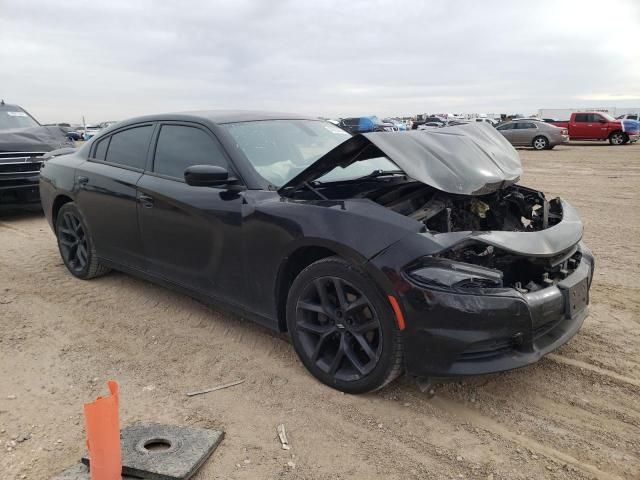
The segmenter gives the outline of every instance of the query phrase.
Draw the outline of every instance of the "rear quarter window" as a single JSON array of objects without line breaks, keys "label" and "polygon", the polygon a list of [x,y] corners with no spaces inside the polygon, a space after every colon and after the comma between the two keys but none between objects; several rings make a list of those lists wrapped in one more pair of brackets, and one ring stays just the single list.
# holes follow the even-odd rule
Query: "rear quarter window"
[{"label": "rear quarter window", "polygon": [[99,141],[94,148],[92,158],[103,161],[105,161],[106,157],[106,153],[109,145],[110,136]]}]

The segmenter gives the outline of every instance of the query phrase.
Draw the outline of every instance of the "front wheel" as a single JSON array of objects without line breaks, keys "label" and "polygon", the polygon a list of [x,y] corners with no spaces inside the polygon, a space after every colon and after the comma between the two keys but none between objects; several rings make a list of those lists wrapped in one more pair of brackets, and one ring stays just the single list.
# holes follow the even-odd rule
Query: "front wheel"
[{"label": "front wheel", "polygon": [[92,239],[80,212],[74,203],[70,202],[62,206],[56,217],[56,233],[60,254],[67,269],[75,276],[82,279],[90,279],[107,273],[110,270],[99,262]]},{"label": "front wheel", "polygon": [[549,147],[549,142],[547,138],[542,136],[535,137],[532,143],[533,148],[537,150],[541,150],[548,149]]},{"label": "front wheel", "polygon": [[610,144],[613,145],[621,145],[625,143],[627,143],[628,139],[626,135],[622,132],[615,132],[610,135],[609,140]]},{"label": "front wheel", "polygon": [[382,388],[399,376],[402,371],[403,350],[400,335],[391,306],[376,284],[361,270],[338,257],[331,257],[315,262],[302,271],[292,284],[287,302],[287,324],[294,348],[306,368],[320,381],[334,388],[349,393],[364,393]]}]

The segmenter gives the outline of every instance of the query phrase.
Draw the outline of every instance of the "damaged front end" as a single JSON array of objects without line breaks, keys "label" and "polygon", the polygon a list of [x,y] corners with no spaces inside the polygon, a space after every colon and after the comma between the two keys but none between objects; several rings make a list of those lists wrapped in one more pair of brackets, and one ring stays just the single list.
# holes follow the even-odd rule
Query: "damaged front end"
[{"label": "damaged front end", "polygon": [[[561,198],[547,199],[543,193],[517,184],[522,172],[518,154],[495,129],[465,125],[426,132],[357,135],[335,148],[280,189],[281,196],[305,202],[315,201],[381,218],[402,215],[408,234],[369,259],[370,271],[401,306],[406,326],[403,333],[406,372],[418,377],[437,378],[491,373],[529,365],[568,341],[579,329],[587,314],[594,262],[591,252],[582,243],[583,225],[575,209]],[[332,170],[382,156],[399,166],[399,170],[374,172],[367,176],[338,182],[327,181],[322,177]]]},{"label": "damaged front end", "polygon": [[[423,233],[437,240],[442,248],[418,262],[418,266],[426,262],[430,265],[422,269],[415,267],[413,276],[420,282],[458,288],[462,287],[513,288],[522,293],[536,291],[554,285],[574,272],[582,257],[577,245],[582,235],[582,225],[573,209],[559,198],[548,201],[542,193],[532,189],[513,185],[484,196],[456,195],[440,191],[425,185],[410,184],[371,198],[384,207],[423,223]],[[472,274],[464,281],[455,281],[463,272]]]}]

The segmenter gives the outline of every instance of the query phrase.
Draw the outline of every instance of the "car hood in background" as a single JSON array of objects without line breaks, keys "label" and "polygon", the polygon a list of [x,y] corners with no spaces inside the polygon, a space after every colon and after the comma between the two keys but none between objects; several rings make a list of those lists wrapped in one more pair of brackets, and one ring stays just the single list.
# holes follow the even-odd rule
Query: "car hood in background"
[{"label": "car hood in background", "polygon": [[338,166],[344,168],[355,162],[383,156],[388,157],[410,177],[442,191],[455,194],[474,195],[488,194],[517,182],[522,174],[522,167],[518,153],[502,135],[489,125],[465,124],[422,131],[365,133],[354,136],[334,148],[280,188],[279,192],[284,195],[306,183],[318,179]]},{"label": "car hood in background", "polygon": [[42,151],[47,152],[56,149],[73,145],[68,139],[65,132],[59,127],[55,126],[49,127],[40,126],[38,127],[0,130],[0,152],[37,152]]}]

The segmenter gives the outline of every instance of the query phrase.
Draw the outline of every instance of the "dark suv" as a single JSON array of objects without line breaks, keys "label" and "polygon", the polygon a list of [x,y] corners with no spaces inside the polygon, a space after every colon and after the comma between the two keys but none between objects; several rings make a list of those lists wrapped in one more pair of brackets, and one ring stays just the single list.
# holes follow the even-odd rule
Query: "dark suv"
[{"label": "dark suv", "polygon": [[67,138],[67,133],[58,126],[44,127],[27,112],[19,106],[6,104],[1,100],[0,105],[0,205],[11,204],[39,203],[38,182],[42,156],[46,153],[57,149],[74,146],[74,142]]}]

